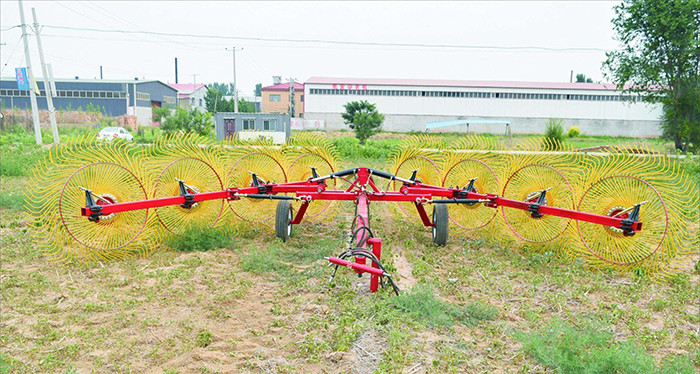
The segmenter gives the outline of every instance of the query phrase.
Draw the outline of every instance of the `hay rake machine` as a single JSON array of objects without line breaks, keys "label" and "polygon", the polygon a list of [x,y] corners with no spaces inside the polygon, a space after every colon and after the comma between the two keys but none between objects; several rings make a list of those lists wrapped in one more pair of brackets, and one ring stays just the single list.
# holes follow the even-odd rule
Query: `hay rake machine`
[{"label": "hay rake machine", "polygon": [[260,141],[249,143],[231,140],[218,144],[197,136],[168,137],[148,146],[139,146],[119,141],[102,142],[91,139],[78,139],[51,150],[47,158],[35,169],[27,194],[27,209],[34,222],[33,229],[38,245],[54,260],[103,260],[129,256],[145,256],[160,248],[165,239],[175,238],[194,228],[217,228],[236,236],[242,225],[271,228],[285,242],[302,219],[321,221],[335,214],[337,201],[352,201],[355,205],[350,248],[336,257],[327,258],[332,265],[352,268],[357,274],[370,273],[370,291],[374,292],[385,279],[399,292],[381,261],[382,240],[374,235],[370,225],[369,205],[374,202],[392,202],[398,215],[412,217],[431,230],[433,243],[446,245],[451,226],[456,235],[485,237],[499,245],[515,245],[534,251],[550,251],[594,269],[611,268],[662,279],[679,271],[698,250],[699,236],[698,189],[673,159],[638,149],[616,148],[596,154],[583,154],[540,139],[523,143],[512,149],[504,149],[488,138],[469,136],[448,145],[433,137],[409,137],[390,155],[388,172],[364,167],[337,170],[338,153],[328,140],[301,133],[281,147]]}]

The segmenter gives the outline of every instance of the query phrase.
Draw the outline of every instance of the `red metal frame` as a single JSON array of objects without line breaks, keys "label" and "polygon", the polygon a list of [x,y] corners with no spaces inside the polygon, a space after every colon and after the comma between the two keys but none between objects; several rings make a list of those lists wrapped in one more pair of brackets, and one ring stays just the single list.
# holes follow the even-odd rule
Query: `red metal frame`
[{"label": "red metal frame", "polygon": [[[243,187],[234,187],[219,191],[192,194],[191,202],[198,202],[221,199],[238,200],[244,197],[258,198],[263,197],[284,199],[293,197],[275,195],[293,192],[302,203],[291,224],[300,224],[310,203],[315,200],[338,201],[354,201],[357,205],[357,216],[363,226],[369,227],[369,205],[371,201],[413,202],[424,226],[430,227],[434,225],[425,208],[426,203],[435,203],[434,198],[445,200],[456,199],[480,200],[487,207],[496,208],[500,206],[529,211],[533,202],[508,199],[493,194],[472,192],[457,188],[450,188],[428,185],[422,183],[397,177],[381,171],[367,168],[355,168],[304,181]],[[541,214],[561,217],[619,228],[623,228],[623,218],[589,213],[543,205],[536,207]],[[165,198],[101,205],[100,215],[183,204],[187,201],[185,196],[174,196]],[[379,276],[387,275],[374,264],[367,266],[365,258],[356,257],[356,263],[336,258],[330,258],[329,262],[350,267],[360,274],[366,272],[372,274],[370,289],[375,293],[379,283]],[[343,175],[355,174],[355,179],[346,190],[328,190],[325,183],[326,179],[343,177]],[[369,244],[378,260],[381,255],[381,239],[373,238],[366,240],[362,236],[370,234],[363,230],[357,233],[356,243],[360,243],[363,249]],[[381,191],[374,182],[374,175],[404,183],[398,191]],[[81,208],[81,216],[89,216],[94,213],[88,206]],[[636,221],[631,223],[630,229],[636,231],[641,230],[642,222]]]}]

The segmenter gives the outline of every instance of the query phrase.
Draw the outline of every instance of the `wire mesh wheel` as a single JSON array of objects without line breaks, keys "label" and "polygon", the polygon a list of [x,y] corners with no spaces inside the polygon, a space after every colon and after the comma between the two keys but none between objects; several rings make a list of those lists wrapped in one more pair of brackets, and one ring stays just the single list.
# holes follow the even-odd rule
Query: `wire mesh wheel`
[{"label": "wire mesh wheel", "polygon": [[[442,182],[443,187],[463,188],[469,184],[472,178],[477,178],[474,182],[474,192],[482,194],[489,193],[495,193],[498,189],[499,181],[493,169],[481,160],[473,159],[465,159],[452,166],[446,173]],[[498,213],[497,209],[487,208],[477,202],[472,204],[456,204],[451,208],[450,215],[450,220],[462,229],[472,230],[482,228],[488,225]]]},{"label": "wire mesh wheel", "polygon": [[[530,164],[522,167],[511,175],[504,186],[502,196],[507,199],[529,202],[533,203],[537,201],[542,190],[550,189],[545,194],[546,206],[570,209],[574,209],[574,197],[572,187],[564,175],[556,169],[550,166],[541,164]],[[502,213],[506,223],[516,236],[525,241],[536,243],[543,243],[551,241],[559,237],[567,228],[570,222],[568,218],[554,216],[546,214],[539,218],[533,218],[529,211],[517,209],[502,207]]]},{"label": "wire mesh wheel", "polygon": [[59,199],[59,214],[63,225],[71,237],[80,244],[90,249],[101,251],[106,251],[120,249],[131,243],[141,234],[145,227],[148,219],[148,213],[147,209],[122,212],[100,216],[99,222],[92,222],[80,214],[81,209],[86,203],[85,191],[79,187],[87,188],[92,191],[96,204],[105,205],[147,199],[147,194],[142,184],[132,172],[124,167],[110,162],[96,162],[82,167],[75,171],[64,184]]},{"label": "wire mesh wheel", "polygon": [[[180,195],[179,180],[183,181],[188,192],[192,194],[219,191],[224,189],[221,179],[212,166],[200,159],[191,157],[182,157],[171,162],[162,170],[155,181],[153,199],[176,196]],[[179,205],[174,205],[155,208],[155,214],[162,226],[173,234],[180,235],[194,227],[213,227],[218,221],[222,214],[225,204],[223,199],[196,202],[189,208],[185,208]]]},{"label": "wire mesh wheel", "polygon": [[660,247],[668,232],[669,220],[667,209],[664,201],[656,189],[644,180],[636,177],[624,175],[604,177],[592,185],[583,195],[578,206],[579,211],[623,218],[627,218],[632,207],[636,204],[647,202],[640,206],[639,219],[642,223],[642,229],[638,231],[632,236],[625,236],[621,229],[582,221],[577,222],[579,235],[585,246],[593,255],[609,263],[620,265],[629,265],[641,262],[656,252]]},{"label": "wire mesh wheel", "polygon": [[[311,167],[315,167],[319,176],[327,175],[335,171],[329,161],[320,155],[312,153],[307,153],[299,155],[291,163],[287,174],[290,181],[305,181],[312,177],[312,172]],[[320,216],[329,211],[335,201],[327,200],[329,201],[315,201],[308,206],[305,217],[312,218]],[[335,189],[338,183],[336,178],[325,180],[327,189]],[[297,202],[292,202],[297,212],[301,203]]]},{"label": "wire mesh wheel", "polygon": [[[260,183],[287,183],[287,178],[285,169],[279,161],[265,153],[251,152],[239,158],[234,162],[229,170],[227,178],[228,183],[232,186],[236,186],[240,188],[252,186],[253,182],[252,173],[255,173]],[[229,205],[234,214],[238,217],[246,221],[255,223],[264,222],[274,217],[275,215],[277,201],[269,199],[249,199],[244,197],[239,200],[235,200],[229,201]]]},{"label": "wire mesh wheel", "polygon": [[[393,174],[402,178],[409,178],[414,170],[418,170],[416,178],[424,184],[437,186],[440,182],[440,170],[434,161],[423,155],[414,155],[399,163],[395,169]],[[409,217],[415,218],[419,217],[413,202],[397,202],[396,204],[402,213]],[[404,182],[396,181],[390,182],[393,186],[394,191],[399,191]],[[381,182],[376,185],[380,189],[383,187]]]}]

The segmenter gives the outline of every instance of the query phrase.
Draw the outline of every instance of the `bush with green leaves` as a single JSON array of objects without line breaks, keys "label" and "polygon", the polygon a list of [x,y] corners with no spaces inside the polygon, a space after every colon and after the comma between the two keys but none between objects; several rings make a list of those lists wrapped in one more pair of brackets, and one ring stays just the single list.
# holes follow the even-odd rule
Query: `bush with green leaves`
[{"label": "bush with green leaves", "polygon": [[592,323],[584,322],[574,326],[556,319],[545,326],[529,334],[520,332],[515,333],[515,338],[522,343],[524,352],[533,357],[541,364],[555,372],[563,374],[594,373],[690,373],[696,373],[693,365],[689,358],[685,356],[674,357],[663,361],[660,365],[656,363],[653,356],[645,352],[639,344],[630,340],[622,341],[614,341],[612,333],[602,330]]},{"label": "bush with green leaves", "polygon": [[574,126],[570,127],[567,133],[567,135],[569,138],[573,138],[577,137],[581,135],[581,132],[578,126]]},{"label": "bush with green leaves", "polygon": [[168,106],[164,106],[160,107],[154,107],[152,110],[152,118],[153,122],[160,122],[166,119],[171,115],[172,111]]},{"label": "bush with green leaves", "polygon": [[188,112],[188,111],[182,108],[178,107],[173,115],[164,120],[161,126],[161,130],[167,134],[172,134],[180,132],[189,133],[196,133],[205,136],[212,134],[214,127],[213,123],[211,119],[212,114],[207,112],[201,112],[195,108]]},{"label": "bush with green leaves", "polygon": [[347,125],[355,131],[355,135],[359,140],[359,145],[364,145],[366,140],[381,131],[381,129],[384,119],[384,115],[378,113],[375,103],[374,105],[365,100],[350,102],[344,105],[345,113],[342,113],[342,117]]},{"label": "bush with green leaves", "polygon": [[550,118],[545,124],[545,137],[543,147],[548,150],[557,150],[561,144],[564,140],[564,132],[563,121],[562,119]]}]

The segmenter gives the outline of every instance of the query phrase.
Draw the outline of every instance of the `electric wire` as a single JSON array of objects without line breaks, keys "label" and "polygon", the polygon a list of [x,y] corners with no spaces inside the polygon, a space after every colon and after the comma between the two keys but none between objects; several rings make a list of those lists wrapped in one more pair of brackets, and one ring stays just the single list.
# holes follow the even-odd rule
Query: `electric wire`
[{"label": "electric wire", "polygon": [[489,50],[520,51],[568,52],[607,52],[611,51],[607,49],[588,47],[569,47],[561,48],[538,46],[502,46],[480,45],[439,44],[417,43],[399,43],[377,42],[344,41],[338,40],[316,39],[267,38],[259,37],[229,36],[206,34],[173,33],[165,32],[110,29],[109,30],[103,29],[76,27],[53,25],[43,25],[51,28],[78,31],[109,33],[136,34],[198,38],[268,42],[300,43],[342,45],[384,47],[401,47],[450,49]]}]

